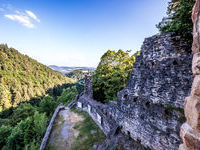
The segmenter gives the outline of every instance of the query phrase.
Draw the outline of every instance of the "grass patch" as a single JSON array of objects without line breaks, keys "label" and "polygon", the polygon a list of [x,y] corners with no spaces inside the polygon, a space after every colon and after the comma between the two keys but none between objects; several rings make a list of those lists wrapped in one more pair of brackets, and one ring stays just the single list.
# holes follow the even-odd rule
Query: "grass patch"
[{"label": "grass patch", "polygon": [[[79,131],[79,135],[74,140],[72,144],[72,150],[88,150],[92,149],[93,145],[96,144],[100,144],[105,140],[106,136],[104,134],[92,119],[86,112],[81,111],[74,109],[72,109],[70,110],[81,115],[85,118],[83,121],[81,121],[74,126],[74,130],[75,129]],[[96,133],[93,133],[92,135],[91,131],[96,131]]]}]

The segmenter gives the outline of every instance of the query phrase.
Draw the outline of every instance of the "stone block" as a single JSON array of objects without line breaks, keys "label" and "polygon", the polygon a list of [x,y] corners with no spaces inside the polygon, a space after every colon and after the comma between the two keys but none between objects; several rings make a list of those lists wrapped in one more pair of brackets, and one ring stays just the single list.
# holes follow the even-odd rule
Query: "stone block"
[{"label": "stone block", "polygon": [[101,123],[101,117],[97,112],[97,120],[99,123],[100,125]]},{"label": "stone block", "polygon": [[91,107],[88,103],[88,112],[91,113]]},{"label": "stone block", "polygon": [[187,97],[185,103],[185,115],[187,119],[187,123],[194,129],[198,129],[200,132],[200,97],[194,96],[189,96],[191,97]]},{"label": "stone block", "polygon": [[79,108],[82,108],[82,103],[80,102],[78,102],[77,105]]},{"label": "stone block", "polygon": [[183,141],[185,145],[185,147],[182,145],[178,148],[186,148],[186,150],[200,150],[200,136],[198,132],[193,129],[192,128],[188,123],[184,123],[181,127],[180,135],[183,140]]}]

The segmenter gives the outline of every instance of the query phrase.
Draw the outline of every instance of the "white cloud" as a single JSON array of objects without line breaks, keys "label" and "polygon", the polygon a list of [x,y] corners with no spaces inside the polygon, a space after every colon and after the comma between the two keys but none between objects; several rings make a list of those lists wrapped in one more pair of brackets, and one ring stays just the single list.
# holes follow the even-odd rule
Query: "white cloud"
[{"label": "white cloud", "polygon": [[5,14],[4,16],[8,19],[13,20],[11,21],[16,21],[24,26],[28,28],[34,28],[35,26],[33,22],[31,21],[35,21],[34,20],[38,22],[40,22],[40,21],[36,15],[32,12],[27,10],[25,12],[21,12],[17,10],[16,9],[15,14]]},{"label": "white cloud", "polygon": [[32,18],[38,22],[40,22],[40,21],[34,13],[28,10],[26,10],[26,13]]},{"label": "white cloud", "polygon": [[34,28],[35,27],[33,23],[32,24],[28,16],[21,15],[11,14],[7,14],[3,16],[5,16],[5,17],[11,20],[16,21],[20,23],[24,26],[28,28]]}]

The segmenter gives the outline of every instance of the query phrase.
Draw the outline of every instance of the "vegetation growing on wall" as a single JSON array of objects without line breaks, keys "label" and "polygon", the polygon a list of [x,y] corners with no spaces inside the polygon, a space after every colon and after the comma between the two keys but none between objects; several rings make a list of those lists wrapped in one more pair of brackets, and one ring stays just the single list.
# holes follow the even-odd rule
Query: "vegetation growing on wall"
[{"label": "vegetation growing on wall", "polygon": [[107,102],[110,100],[117,100],[117,92],[121,90],[124,87],[132,69],[133,64],[136,60],[136,56],[140,54],[138,52],[132,56],[129,56],[129,53],[125,52],[121,50],[117,50],[119,51],[117,52],[109,50],[101,57],[101,60],[96,70],[96,72],[94,76],[93,77],[93,82],[94,96],[95,100],[97,100],[103,102]]},{"label": "vegetation growing on wall", "polygon": [[174,35],[180,36],[187,41],[188,45],[188,51],[191,51],[192,37],[192,30],[193,26],[191,16],[192,12],[192,8],[194,5],[195,1],[193,0],[172,0],[169,2],[167,14],[168,16],[163,18],[161,22],[157,25],[157,28],[162,32],[173,32],[176,34]]}]

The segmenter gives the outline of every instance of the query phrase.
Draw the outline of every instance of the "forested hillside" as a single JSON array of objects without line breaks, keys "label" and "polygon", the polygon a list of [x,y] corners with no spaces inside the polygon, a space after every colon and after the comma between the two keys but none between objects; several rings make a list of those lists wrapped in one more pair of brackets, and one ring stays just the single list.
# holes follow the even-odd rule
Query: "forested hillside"
[{"label": "forested hillside", "polygon": [[6,45],[0,45],[0,112],[3,110],[12,106],[16,106],[18,104],[23,101],[27,101],[34,97],[36,97],[44,95],[46,91],[51,92],[52,88],[58,85],[60,85],[68,83],[72,83],[73,80],[72,80],[57,72],[53,70],[31,58],[18,52],[18,51],[13,48],[8,48],[8,46]]},{"label": "forested hillside", "polygon": [[100,62],[96,70],[96,72],[93,78],[94,100],[95,99],[102,102],[107,102],[110,100],[117,100],[117,92],[119,92],[125,85],[127,81],[131,71],[137,55],[139,55],[140,51],[129,57],[129,53],[125,52],[122,50],[118,50],[117,52],[109,50],[101,57],[101,58]]}]

